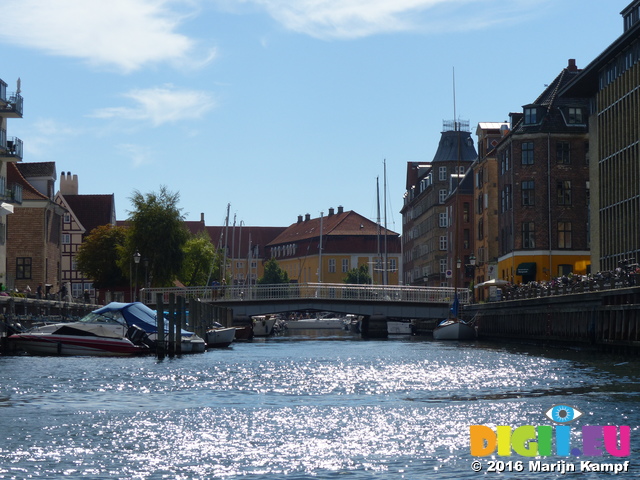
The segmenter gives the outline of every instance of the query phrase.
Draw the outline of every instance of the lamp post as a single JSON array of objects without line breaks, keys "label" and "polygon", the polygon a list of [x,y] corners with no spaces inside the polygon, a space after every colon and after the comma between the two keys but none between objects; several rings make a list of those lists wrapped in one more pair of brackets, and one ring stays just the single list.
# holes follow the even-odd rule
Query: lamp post
[{"label": "lamp post", "polygon": [[[145,297],[148,298],[146,289],[149,288],[148,281],[148,270],[149,262],[148,258],[144,257],[143,262],[145,269],[145,280],[144,285],[145,293]],[[146,303],[148,302],[143,302]]]},{"label": "lamp post", "polygon": [[134,301],[137,301],[138,293],[138,267],[140,260],[141,256],[137,249],[133,256],[134,262],[136,267],[135,268],[135,284],[134,291],[135,295],[134,297]]}]

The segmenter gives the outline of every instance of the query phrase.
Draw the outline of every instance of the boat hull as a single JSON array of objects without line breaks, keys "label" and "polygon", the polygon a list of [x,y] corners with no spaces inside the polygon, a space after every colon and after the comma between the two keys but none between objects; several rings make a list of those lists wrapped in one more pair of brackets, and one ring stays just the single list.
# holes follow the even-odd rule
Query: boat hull
[{"label": "boat hull", "polygon": [[274,326],[277,319],[271,318],[267,319],[255,319],[253,327],[254,336],[262,337],[266,336],[270,336],[273,332]]},{"label": "boat hull", "polygon": [[206,333],[206,340],[207,348],[224,348],[229,346],[234,341],[236,333],[236,327],[231,327],[229,328],[221,328],[209,330]]},{"label": "boat hull", "polygon": [[25,334],[14,334],[8,338],[14,345],[32,355],[93,356],[130,356],[146,354],[150,353],[150,349],[144,346],[135,345],[126,338],[113,338],[77,336],[27,333]]},{"label": "boat hull", "polygon": [[434,329],[433,336],[435,340],[468,340],[475,339],[476,335],[474,327],[461,320],[452,320],[448,321],[444,321]]},{"label": "boat hull", "polygon": [[393,335],[412,335],[414,330],[412,323],[408,322],[394,321],[387,321],[387,328],[388,334]]},{"label": "boat hull", "polygon": [[288,330],[297,330],[320,329],[327,330],[331,329],[336,330],[343,330],[345,325],[344,321],[341,319],[301,319],[303,320],[292,321],[288,321],[286,325]]}]

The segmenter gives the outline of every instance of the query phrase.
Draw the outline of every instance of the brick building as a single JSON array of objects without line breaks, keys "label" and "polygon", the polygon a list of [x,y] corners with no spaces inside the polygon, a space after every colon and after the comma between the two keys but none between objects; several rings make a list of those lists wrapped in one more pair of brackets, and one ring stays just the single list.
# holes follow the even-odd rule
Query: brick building
[{"label": "brick building", "polygon": [[[53,185],[55,181],[55,164],[50,162],[24,164],[8,163],[7,168],[7,181],[11,184],[20,185],[22,192],[22,204],[15,204],[14,213],[7,217],[7,284],[21,291],[25,291],[29,286],[34,293],[39,283],[43,285],[44,293],[48,290],[52,293],[56,293],[61,289],[60,266],[60,243],[62,218],[65,211],[47,193],[53,192]],[[40,189],[30,182],[29,178],[33,179]]]},{"label": "brick building", "polygon": [[571,273],[584,274],[588,272],[590,263],[589,242],[589,175],[588,156],[589,148],[587,124],[588,101],[584,98],[560,97],[557,92],[579,74],[575,61],[571,61],[534,102],[523,107],[523,112],[511,114],[512,129],[501,141],[496,149],[498,164],[498,209],[499,213],[498,236],[499,247],[498,274],[500,278],[514,282],[527,282],[535,280],[546,280]]}]

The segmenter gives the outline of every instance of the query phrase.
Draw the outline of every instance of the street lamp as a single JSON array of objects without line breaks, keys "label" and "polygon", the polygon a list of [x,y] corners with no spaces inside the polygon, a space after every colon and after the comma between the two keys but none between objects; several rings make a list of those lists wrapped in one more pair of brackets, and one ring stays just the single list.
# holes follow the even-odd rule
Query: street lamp
[{"label": "street lamp", "polygon": [[136,250],[136,251],[133,256],[134,262],[136,266],[135,275],[135,287],[134,291],[135,295],[134,301],[137,301],[138,293],[138,284],[137,286],[138,278],[138,267],[141,257],[140,253]]},{"label": "street lamp", "polygon": [[475,266],[476,262],[476,258],[474,254],[472,253],[469,258],[469,261],[471,266]]}]

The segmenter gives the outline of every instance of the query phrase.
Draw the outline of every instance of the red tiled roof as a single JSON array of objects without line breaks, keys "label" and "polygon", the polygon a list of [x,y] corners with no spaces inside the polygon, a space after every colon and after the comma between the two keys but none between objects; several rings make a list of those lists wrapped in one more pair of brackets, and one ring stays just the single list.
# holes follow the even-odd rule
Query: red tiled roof
[{"label": "red tiled roof", "polygon": [[[334,214],[322,218],[322,236],[374,236],[378,235],[378,224],[353,211],[348,211],[341,213]],[[313,219],[303,220],[291,225],[272,241],[268,245],[275,245],[296,242],[319,237],[321,218],[319,217]],[[399,234],[386,229],[386,234],[390,236],[394,235],[399,237]],[[380,227],[380,234],[385,236],[385,231],[384,227]]]},{"label": "red tiled roof", "polygon": [[22,194],[23,200],[49,200],[46,196],[41,193],[23,176],[14,162],[7,162],[7,181],[9,185],[14,184],[18,184],[22,186],[23,190]]}]

